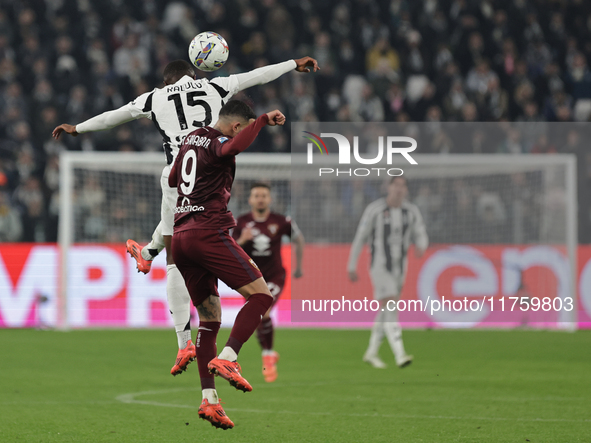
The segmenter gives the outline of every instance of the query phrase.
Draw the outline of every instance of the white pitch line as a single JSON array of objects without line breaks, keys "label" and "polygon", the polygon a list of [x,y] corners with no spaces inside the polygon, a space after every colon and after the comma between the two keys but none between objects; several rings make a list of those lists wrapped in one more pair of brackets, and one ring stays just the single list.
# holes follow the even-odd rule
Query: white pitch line
[{"label": "white pitch line", "polygon": [[155,406],[164,407],[185,408],[194,409],[198,409],[198,406],[188,405],[172,404],[156,402],[140,400],[135,399],[135,396],[142,395],[149,395],[145,393],[138,393],[136,394],[124,394],[117,397],[115,399],[123,403],[132,404],[138,404]]},{"label": "white pitch line", "polygon": [[[317,415],[334,416],[378,418],[422,419],[466,420],[511,421],[538,422],[560,422],[591,423],[591,419],[559,419],[505,417],[481,417],[459,416],[421,415],[399,414],[381,414],[377,413],[371,414],[365,413],[343,413],[321,412],[298,411],[253,409],[223,408],[227,411],[234,412],[269,414],[275,413],[293,415]],[[116,397],[116,400],[128,404],[138,404],[162,407],[193,409],[198,409],[198,406],[167,403],[139,400],[136,397],[147,395],[155,395],[172,393],[177,392],[184,392],[192,390],[197,390],[197,388],[175,388],[173,389],[144,391],[140,392],[123,394]]]}]

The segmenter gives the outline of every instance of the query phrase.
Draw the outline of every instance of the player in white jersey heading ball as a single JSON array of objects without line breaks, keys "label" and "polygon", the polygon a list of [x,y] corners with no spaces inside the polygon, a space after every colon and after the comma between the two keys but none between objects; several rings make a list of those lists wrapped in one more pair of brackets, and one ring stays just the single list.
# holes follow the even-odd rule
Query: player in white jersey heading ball
[{"label": "player in white jersey heading ball", "polygon": [[168,186],[168,177],[173,163],[185,137],[194,130],[216,122],[221,108],[236,93],[256,85],[266,84],[291,71],[307,72],[320,70],[317,61],[309,56],[255,69],[251,72],[210,79],[197,79],[192,65],[184,60],[173,61],[167,65],[163,73],[164,87],[145,93],[118,109],[106,112],[76,125],[62,124],[54,129],[53,136],[57,139],[63,131],[74,136],[82,133],[105,130],[142,117],[151,119],[162,136],[166,163],[161,175],[162,200],[161,209],[161,220],[154,232],[150,243],[142,248],[134,240],[128,240],[127,249],[137,262],[139,272],[149,273],[153,259],[166,247],[167,253],[167,300],[177,335],[179,349],[176,361],[170,372],[174,375],[180,374],[196,356],[195,347],[191,339],[190,318],[190,297],[183,279],[172,258],[171,248],[177,193],[177,189]]},{"label": "player in white jersey heading ball", "polygon": [[406,275],[408,260],[407,253],[411,244],[415,244],[415,254],[420,257],[428,246],[428,238],[425,226],[418,207],[405,200],[408,193],[406,177],[393,177],[388,185],[387,196],[368,205],[361,218],[351,249],[347,267],[350,281],[357,281],[357,262],[364,243],[368,243],[371,252],[370,275],[374,291],[374,298],[382,303],[372,328],[369,345],[363,360],[380,369],[387,366],[377,355],[384,336],[387,338],[399,367],[404,367],[412,363],[412,356],[406,354],[402,339],[402,334],[397,311],[387,309],[387,301],[399,299]]}]

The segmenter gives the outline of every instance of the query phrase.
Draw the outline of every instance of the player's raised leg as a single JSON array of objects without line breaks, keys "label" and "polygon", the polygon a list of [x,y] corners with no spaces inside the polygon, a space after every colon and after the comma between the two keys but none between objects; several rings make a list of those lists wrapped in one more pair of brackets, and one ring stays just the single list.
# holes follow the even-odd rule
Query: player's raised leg
[{"label": "player's raised leg", "polygon": [[213,359],[208,366],[210,371],[229,381],[231,385],[242,391],[252,391],[252,387],[248,381],[240,374],[241,370],[240,366],[236,361],[242,345],[246,342],[259,326],[262,318],[271,306],[273,298],[262,276],[256,280],[236,290],[247,299],[237,316],[229,338],[224,348],[217,358]]},{"label": "player's raised leg", "polygon": [[167,246],[167,297],[169,309],[172,317],[177,337],[179,349],[175,363],[171,370],[171,374],[175,376],[185,371],[189,363],[195,359],[196,355],[196,350],[191,338],[190,313],[190,302],[191,298],[182,275],[174,262],[171,252],[171,246],[172,236],[164,236],[164,240]]},{"label": "player's raised leg", "polygon": [[152,263],[152,259],[145,259],[141,253],[142,249],[140,245],[135,241],[129,238],[126,243],[126,247],[127,251],[130,255],[136,262],[137,271],[146,274],[150,272]]},{"label": "player's raised leg", "polygon": [[165,248],[164,239],[162,233],[163,222],[161,220],[153,233],[151,242],[141,248],[137,242],[131,239],[127,240],[126,245],[128,253],[135,259],[138,271],[146,274],[150,271],[153,259]]},{"label": "player's raised leg", "polygon": [[162,200],[161,209],[161,220],[158,235],[161,234],[166,251],[167,269],[167,297],[168,305],[173,321],[179,348],[175,363],[171,370],[171,375],[177,375],[186,370],[188,364],[195,359],[195,347],[191,339],[190,311],[191,299],[184,279],[176,265],[172,252],[172,238],[174,226],[174,210],[178,196],[177,189],[169,186],[168,179],[170,168],[164,167],[161,177]]},{"label": "player's raised leg", "polygon": [[151,261],[165,248],[164,238],[162,232],[163,223],[161,220],[160,222],[154,231],[152,235],[152,240],[145,246],[141,250],[141,255],[144,260]]}]

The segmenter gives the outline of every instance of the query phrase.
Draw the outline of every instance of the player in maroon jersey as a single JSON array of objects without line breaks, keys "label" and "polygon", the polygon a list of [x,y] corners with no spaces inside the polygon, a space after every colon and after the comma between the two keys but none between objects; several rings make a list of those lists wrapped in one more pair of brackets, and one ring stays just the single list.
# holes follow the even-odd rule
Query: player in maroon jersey
[{"label": "player in maroon jersey", "polygon": [[[255,331],[273,302],[273,298],[258,267],[229,234],[229,229],[235,226],[234,218],[227,207],[235,172],[235,156],[246,149],[265,125],[284,125],[286,116],[276,110],[257,118],[252,109],[242,101],[231,100],[220,110],[219,119],[213,128],[208,126],[190,133],[185,139],[169,175],[169,185],[178,189],[172,249],[173,258],[184,279],[193,303],[197,309],[200,321],[196,345],[197,360],[203,393],[203,399],[198,416],[211,422],[214,426],[228,429],[234,426],[221,407],[215,387],[214,374],[223,377],[239,390],[251,391],[252,387],[240,373],[240,367],[236,361],[241,347]],[[216,339],[221,320],[221,308],[217,286],[218,278],[245,297],[246,301],[239,313],[225,347],[217,358]]]},{"label": "player in maroon jersey", "polygon": [[[283,234],[289,236],[295,244],[296,260],[296,265],[293,275],[296,279],[302,276],[302,263],[304,239],[296,224],[288,217],[271,211],[271,195],[270,186],[264,183],[256,183],[252,185],[248,202],[252,211],[237,218],[237,225],[232,234],[234,239],[257,264],[274,298],[273,305],[277,302],[284,286],[286,275],[286,271],[283,266],[281,254],[281,243]],[[277,377],[277,370],[276,365],[280,355],[273,350],[274,329],[272,320],[270,316],[272,306],[264,316],[257,330],[257,337],[262,348],[263,372],[266,382],[274,382]]]}]

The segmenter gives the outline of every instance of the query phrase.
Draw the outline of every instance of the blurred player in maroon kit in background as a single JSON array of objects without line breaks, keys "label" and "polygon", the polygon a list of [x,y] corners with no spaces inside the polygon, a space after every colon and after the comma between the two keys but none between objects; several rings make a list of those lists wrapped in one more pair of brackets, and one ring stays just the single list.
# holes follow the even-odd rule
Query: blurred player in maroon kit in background
[{"label": "blurred player in maroon kit in background", "polygon": [[[280,111],[274,111],[257,117],[249,106],[239,100],[231,100],[220,110],[219,119],[213,128],[208,126],[190,133],[185,139],[170,173],[169,185],[178,189],[172,250],[174,260],[183,277],[192,300],[197,309],[200,321],[196,345],[197,359],[203,394],[203,400],[199,409],[199,417],[211,422],[214,426],[226,429],[235,426],[221,407],[215,386],[214,373],[226,379],[240,391],[251,391],[252,387],[240,373],[240,367],[236,361],[241,347],[255,331],[272,304],[273,298],[256,264],[242,249],[229,234],[229,229],[235,227],[235,220],[227,207],[234,178],[236,165],[235,156],[246,149],[265,125],[283,125],[286,119]],[[245,297],[246,301],[237,316],[229,338],[222,352],[216,357],[216,339],[221,323],[221,308],[217,286],[218,278]]]},{"label": "blurred player in maroon kit in background", "polygon": [[[233,232],[233,237],[249,256],[253,258],[261,271],[274,298],[273,305],[277,303],[285,282],[286,272],[282,262],[281,251],[282,236],[286,235],[290,237],[295,244],[296,260],[296,266],[293,275],[296,279],[302,276],[301,268],[303,253],[304,239],[296,224],[288,217],[271,211],[271,195],[270,186],[264,183],[256,183],[251,186],[249,201],[252,211],[239,217],[237,221],[237,225]],[[277,371],[276,364],[279,358],[279,354],[273,350],[274,329],[270,314],[272,306],[264,316],[257,330],[257,337],[262,348],[263,368],[263,374],[266,382],[274,382],[277,377]]]}]

